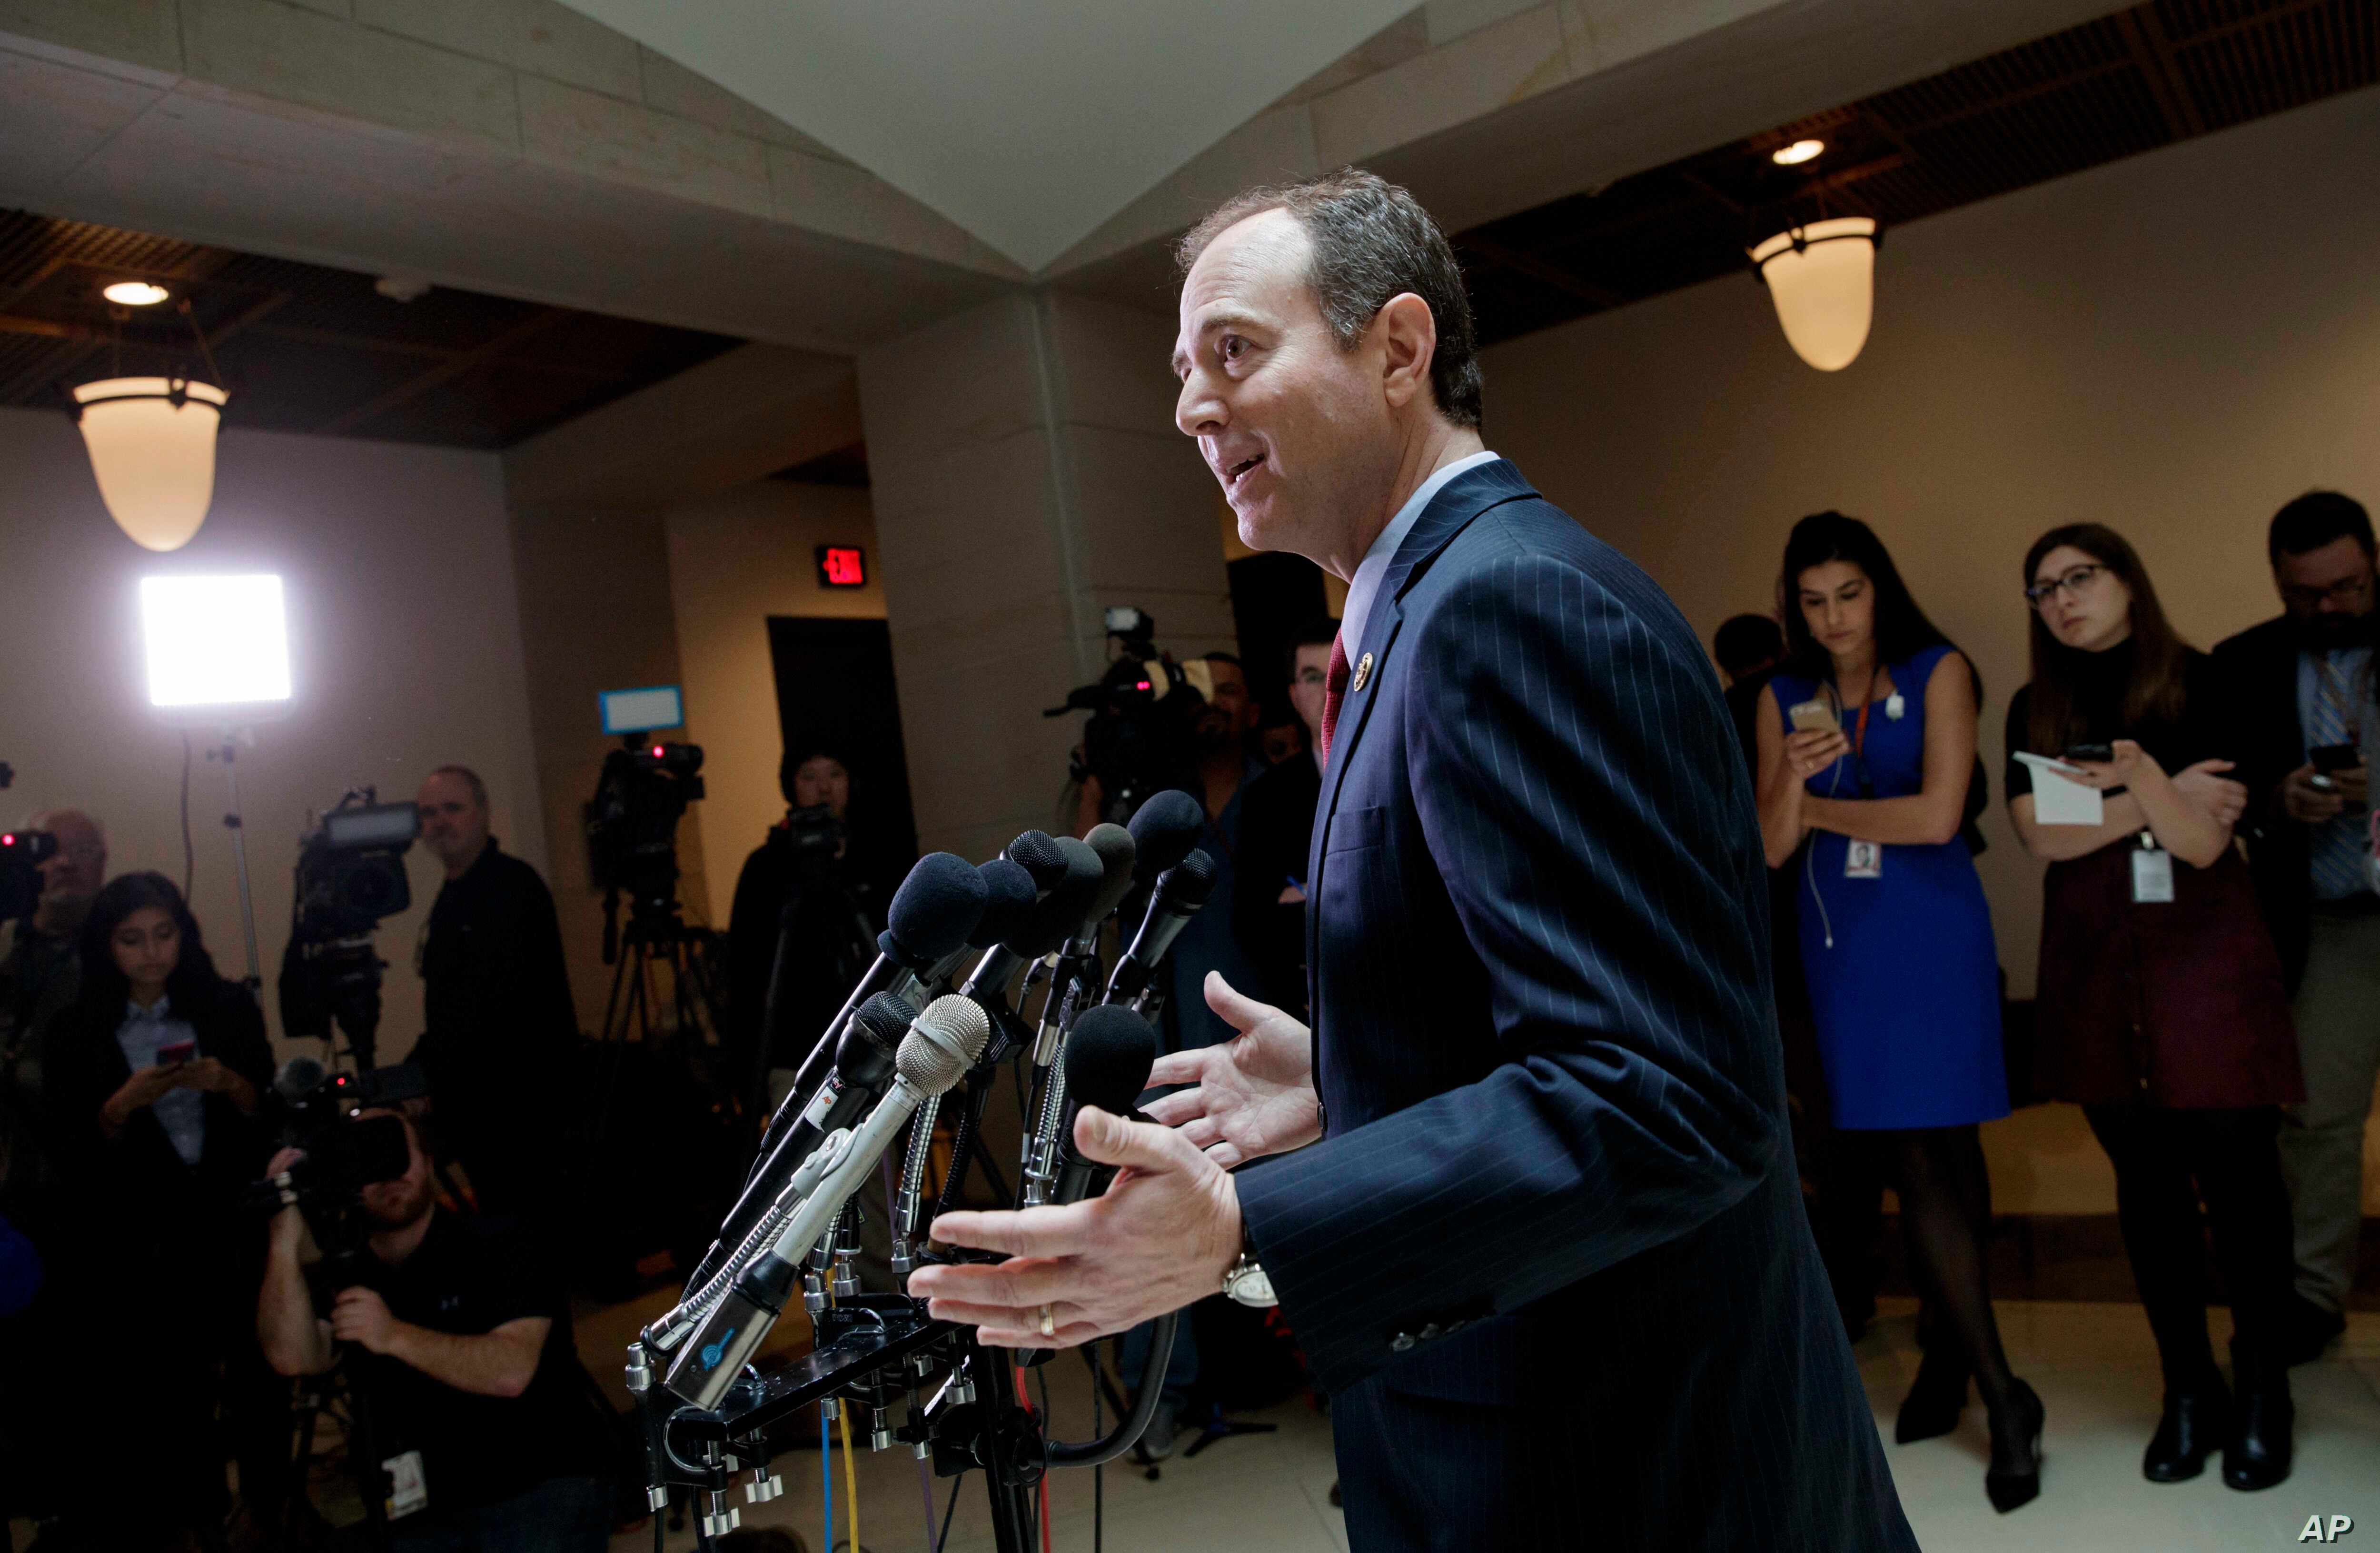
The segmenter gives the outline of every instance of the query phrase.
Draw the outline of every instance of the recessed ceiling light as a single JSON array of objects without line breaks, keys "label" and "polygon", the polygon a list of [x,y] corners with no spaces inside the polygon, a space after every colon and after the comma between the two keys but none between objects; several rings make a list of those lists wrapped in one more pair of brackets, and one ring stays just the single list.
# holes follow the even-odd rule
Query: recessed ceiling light
[{"label": "recessed ceiling light", "polygon": [[1814,139],[1803,139],[1772,152],[1772,162],[1781,165],[1795,165],[1813,160],[1826,150],[1826,142]]},{"label": "recessed ceiling light", "polygon": [[109,301],[126,306],[140,307],[152,306],[166,300],[170,294],[166,288],[147,282],[126,281],[113,284],[103,288],[103,295]]}]

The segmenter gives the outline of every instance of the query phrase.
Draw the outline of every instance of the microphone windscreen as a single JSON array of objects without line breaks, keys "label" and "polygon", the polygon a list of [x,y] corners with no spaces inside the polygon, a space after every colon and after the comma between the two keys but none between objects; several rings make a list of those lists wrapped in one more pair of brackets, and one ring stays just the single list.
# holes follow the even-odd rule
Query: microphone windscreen
[{"label": "microphone windscreen", "polygon": [[1207,819],[1203,801],[1186,791],[1176,789],[1158,793],[1146,801],[1133,817],[1128,827],[1137,845],[1135,875],[1145,881],[1175,866],[1196,844],[1204,829]]},{"label": "microphone windscreen", "polygon": [[1094,924],[1104,921],[1133,886],[1137,848],[1135,838],[1126,828],[1105,822],[1094,827],[1083,840],[1102,861],[1102,882],[1086,916],[1087,923]]},{"label": "microphone windscreen", "polygon": [[1057,950],[1078,928],[1103,880],[1104,868],[1097,853],[1080,840],[1061,837],[1055,843],[1065,864],[1065,873],[1012,935],[1002,940],[1004,946],[1026,958],[1038,958]]},{"label": "microphone windscreen", "polygon": [[986,1012],[973,1001],[957,994],[948,994],[935,1001],[916,1021],[902,1042],[895,1060],[897,1072],[912,1086],[929,1095],[942,1093],[953,1086],[981,1053],[990,1039],[990,1023]]},{"label": "microphone windscreen", "polygon": [[979,921],[988,903],[987,885],[974,866],[953,854],[938,851],[919,859],[893,895],[888,913],[887,949],[913,967],[931,964],[961,948]]},{"label": "microphone windscreen", "polygon": [[987,906],[975,929],[968,936],[967,942],[977,949],[987,949],[1007,937],[1024,921],[1037,904],[1039,891],[1027,869],[1005,858],[996,858],[978,867],[987,887]]},{"label": "microphone windscreen", "polygon": [[1003,851],[1002,856],[1024,868],[1032,879],[1038,892],[1046,892],[1063,880],[1066,870],[1066,858],[1056,839],[1040,830],[1029,830],[1014,838]]},{"label": "microphone windscreen", "polygon": [[1204,850],[1193,850],[1171,870],[1161,887],[1168,898],[1180,905],[1201,906],[1210,893],[1216,881],[1217,865]]},{"label": "microphone windscreen", "polygon": [[326,1070],[322,1062],[310,1056],[300,1055],[290,1058],[280,1065],[273,1081],[274,1091],[284,1102],[295,1106],[305,1099],[322,1082],[326,1075]]},{"label": "microphone windscreen", "polygon": [[896,1049],[904,1035],[917,1016],[917,1011],[897,996],[888,992],[880,992],[865,1001],[854,1015],[853,1024],[878,1046],[889,1052]]},{"label": "microphone windscreen", "polygon": [[1146,1088],[1157,1050],[1156,1032],[1147,1020],[1121,1004],[1105,1004],[1084,1010],[1068,1033],[1062,1060],[1068,1098],[1120,1115],[1126,1113]]}]

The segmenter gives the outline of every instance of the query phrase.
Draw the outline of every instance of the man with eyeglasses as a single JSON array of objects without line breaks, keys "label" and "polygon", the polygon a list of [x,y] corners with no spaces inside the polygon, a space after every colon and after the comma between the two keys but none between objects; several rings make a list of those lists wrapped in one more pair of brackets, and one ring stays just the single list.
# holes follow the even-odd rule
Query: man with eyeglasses
[{"label": "man with eyeglasses", "polygon": [[99,821],[77,808],[61,808],[32,816],[26,829],[48,832],[57,840],[56,852],[37,867],[42,889],[30,919],[0,926],[0,1205],[6,1205],[46,1178],[46,1160],[40,1141],[41,1098],[40,1040],[51,1019],[76,1001],[79,988],[79,934],[106,875],[107,847]]},{"label": "man with eyeglasses", "polygon": [[2228,639],[2216,649],[2245,733],[2240,771],[2252,794],[2246,826],[2260,897],[2289,977],[2308,1099],[2289,1111],[2279,1142],[2293,1196],[2297,1275],[2292,1364],[2312,1360],[2342,1330],[2362,1225],[2363,1139],[2380,1062],[2380,898],[2367,798],[2370,768],[2380,750],[2380,704],[2375,704],[2374,530],[2364,507],[2343,494],[2317,491],[2289,502],[2272,519],[2267,550],[2286,613]]}]

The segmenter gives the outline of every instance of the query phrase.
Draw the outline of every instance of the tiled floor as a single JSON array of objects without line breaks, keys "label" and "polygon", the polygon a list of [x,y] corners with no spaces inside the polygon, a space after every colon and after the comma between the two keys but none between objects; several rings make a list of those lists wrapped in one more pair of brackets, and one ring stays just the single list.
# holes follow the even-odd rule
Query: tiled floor
[{"label": "tiled floor", "polygon": [[[2214,1471],[2187,1485],[2153,1486],[2139,1475],[2138,1457],[2156,1417],[2159,1391],[2154,1348],[2137,1305],[2035,1302],[2001,1304],[2003,1331],[2014,1365],[2042,1394],[2048,1412],[2043,1497],[2008,1518],[1993,1513],[1981,1492],[1985,1447],[1980,1410],[1973,1406],[1958,1435],[1905,1448],[1886,1447],[1909,1516],[1929,1553],[2005,1548],[2034,1553],[2155,1549],[2159,1553],[2226,1553],[2295,1547],[2309,1516],[2350,1515],[2367,1535],[2380,1538],[2380,1315],[2361,1313],[2330,1359],[2292,1372],[2299,1418],[2296,1472],[2285,1486],[2259,1495],[2228,1491]],[[1155,1483],[1128,1468],[1105,1471],[1105,1547],[1120,1553],[1200,1553],[1225,1548],[1258,1553],[1326,1553],[1346,1547],[1342,1520],[1326,1499],[1334,1476],[1328,1422],[1300,1403],[1262,1414],[1280,1433],[1223,1440],[1195,1461],[1170,1462]],[[927,1547],[917,1466],[905,1450],[856,1455],[862,1545],[872,1553],[906,1553]],[[1858,1353],[1881,1426],[1886,1430],[1916,1361],[1909,1302],[1891,1302]],[[804,1451],[783,1462],[790,1491],[747,1520],[747,1524],[787,1524],[820,1553],[819,1457]],[[1092,1549],[1092,1474],[1074,1470],[1050,1476],[1052,1547],[1062,1553]],[[948,1553],[984,1553],[992,1547],[978,1481],[962,1487]],[[1061,1433],[1076,1438],[1090,1434],[1084,1371],[1077,1365],[1052,1371]],[[613,1553],[638,1553],[651,1547],[650,1531],[616,1537]],[[838,1458],[836,1546],[848,1548]],[[666,1538],[673,1552],[694,1546],[690,1530]],[[937,1482],[937,1518],[951,1485]]]}]

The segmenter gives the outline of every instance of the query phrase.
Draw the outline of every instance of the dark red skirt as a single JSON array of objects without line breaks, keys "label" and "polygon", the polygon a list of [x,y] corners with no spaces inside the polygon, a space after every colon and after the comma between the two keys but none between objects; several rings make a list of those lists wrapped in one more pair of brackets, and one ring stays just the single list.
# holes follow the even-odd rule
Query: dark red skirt
[{"label": "dark red skirt", "polygon": [[2051,865],[2047,872],[2037,986],[2035,1086],[2051,1098],[2080,1103],[2141,1103],[2188,1110],[2299,1103],[2304,1097],[2301,1070],[2280,963],[2254,895],[2248,868],[2235,849],[2204,870],[2175,861],[2175,901],[2143,904],[2131,901],[2131,843]]}]

